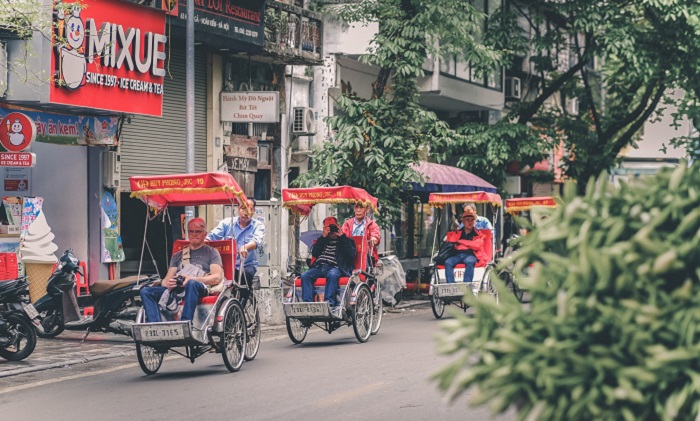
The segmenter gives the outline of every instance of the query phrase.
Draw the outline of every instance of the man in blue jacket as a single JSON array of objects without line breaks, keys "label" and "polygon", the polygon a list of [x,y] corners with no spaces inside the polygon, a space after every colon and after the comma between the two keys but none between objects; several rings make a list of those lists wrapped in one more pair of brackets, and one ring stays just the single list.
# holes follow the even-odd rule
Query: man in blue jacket
[{"label": "man in blue jacket", "polygon": [[321,237],[317,240],[312,249],[312,255],[315,259],[310,269],[301,274],[302,286],[302,298],[304,302],[313,302],[313,284],[318,278],[325,277],[326,283],[324,296],[332,308],[337,306],[336,294],[338,287],[339,278],[350,276],[353,269],[356,250],[355,243],[342,232],[335,217],[329,217],[324,220],[324,225]]}]

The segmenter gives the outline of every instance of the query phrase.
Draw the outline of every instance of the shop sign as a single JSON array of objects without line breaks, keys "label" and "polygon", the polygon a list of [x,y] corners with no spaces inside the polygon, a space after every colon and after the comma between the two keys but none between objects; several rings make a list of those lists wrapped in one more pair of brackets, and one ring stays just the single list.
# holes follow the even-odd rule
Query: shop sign
[{"label": "shop sign", "polygon": [[12,191],[23,192],[29,190],[29,168],[20,168],[6,167],[4,170],[4,191]]},{"label": "shop sign", "polygon": [[279,92],[252,92],[221,92],[221,120],[228,122],[245,123],[249,122],[258,123],[275,123],[279,122]]},{"label": "shop sign", "polygon": [[35,166],[36,162],[36,156],[34,153],[20,152],[0,152],[0,167],[31,167]]},{"label": "shop sign", "polygon": [[[257,46],[264,46],[264,0],[194,0],[194,25],[197,32],[197,39],[203,39],[207,44],[221,47],[228,46],[227,42],[234,40]],[[175,20],[180,25],[185,25],[187,17],[187,0],[178,0],[178,6],[174,7],[170,3],[174,0],[163,0],[163,9],[180,18]]]},{"label": "shop sign", "polygon": [[[42,112],[8,104],[0,103],[0,143],[5,150],[14,151],[5,146],[2,133],[6,131],[7,125],[6,121],[14,122],[12,115],[21,113],[35,124],[36,141],[47,143],[74,145],[106,145],[113,146],[117,144],[116,134],[118,123],[118,117],[111,117],[68,115]],[[10,132],[13,126],[10,125]]]},{"label": "shop sign", "polygon": [[0,143],[5,150],[12,152],[19,152],[27,149],[36,138],[37,134],[37,128],[33,120],[25,114],[18,112],[12,112],[5,115],[0,121]]},{"label": "shop sign", "polygon": [[251,139],[239,137],[232,138],[231,146],[225,146],[225,152],[226,158],[229,169],[236,171],[252,172],[256,172],[257,170],[258,146],[257,141]]},{"label": "shop sign", "polygon": [[73,3],[57,3],[53,11],[54,23],[53,49],[51,57],[54,80],[50,88],[50,102],[55,103],[136,114],[162,116],[163,81],[166,57],[165,15],[163,11],[114,0],[80,0]]}]

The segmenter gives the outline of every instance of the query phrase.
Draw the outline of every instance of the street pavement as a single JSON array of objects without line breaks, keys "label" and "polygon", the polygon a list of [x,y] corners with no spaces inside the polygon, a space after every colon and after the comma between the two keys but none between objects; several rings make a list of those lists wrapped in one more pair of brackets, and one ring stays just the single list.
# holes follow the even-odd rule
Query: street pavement
[{"label": "street pavement", "polygon": [[[492,419],[487,408],[468,408],[465,397],[449,404],[429,376],[451,359],[436,354],[434,336],[439,330],[439,323],[434,319],[428,303],[386,312],[380,333],[364,344],[357,343],[351,327],[343,327],[330,335],[319,330],[310,331],[303,345],[292,345],[284,328],[268,327],[263,336],[260,352],[254,361],[245,363],[239,372],[229,373],[224,366],[220,354],[206,354],[192,364],[180,356],[168,354],[158,375],[146,376],[141,371],[132,350],[126,355],[0,378],[0,412],[3,418],[18,417],[23,420],[77,420],[98,417],[102,421],[130,419],[137,420],[187,419],[220,417],[250,420],[328,419],[445,420],[514,420],[513,412]],[[86,348],[98,347],[105,355],[125,351],[124,346],[134,347],[125,337],[99,340],[79,345]]]}]

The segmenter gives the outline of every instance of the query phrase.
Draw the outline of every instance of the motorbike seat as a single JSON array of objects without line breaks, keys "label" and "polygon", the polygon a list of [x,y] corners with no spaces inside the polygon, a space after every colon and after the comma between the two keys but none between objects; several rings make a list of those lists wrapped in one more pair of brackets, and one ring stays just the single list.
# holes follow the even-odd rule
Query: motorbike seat
[{"label": "motorbike seat", "polygon": [[89,288],[91,295],[97,297],[105,295],[109,292],[118,289],[132,285],[134,285],[138,279],[145,280],[149,278],[147,277],[130,276],[130,277],[123,278],[115,280],[99,280],[90,285]]}]

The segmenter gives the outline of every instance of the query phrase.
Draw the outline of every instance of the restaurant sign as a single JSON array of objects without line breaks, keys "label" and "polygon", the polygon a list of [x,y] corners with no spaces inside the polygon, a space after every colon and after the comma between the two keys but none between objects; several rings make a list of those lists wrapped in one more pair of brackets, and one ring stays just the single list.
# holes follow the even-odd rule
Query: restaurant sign
[{"label": "restaurant sign", "polygon": [[279,122],[279,93],[266,91],[252,91],[248,92],[221,92],[221,120],[228,122],[245,123],[249,122],[258,123],[275,123]]},{"label": "restaurant sign", "polygon": [[75,2],[64,2],[56,3],[53,10],[54,28],[51,61],[53,77],[49,95],[52,103],[137,114],[161,116],[166,57],[165,12],[116,0],[80,0]]}]

